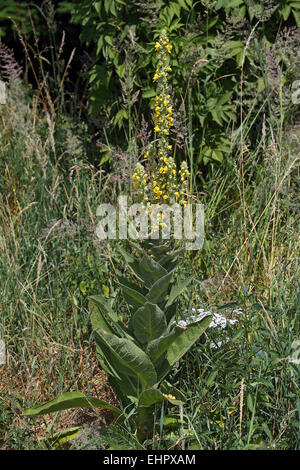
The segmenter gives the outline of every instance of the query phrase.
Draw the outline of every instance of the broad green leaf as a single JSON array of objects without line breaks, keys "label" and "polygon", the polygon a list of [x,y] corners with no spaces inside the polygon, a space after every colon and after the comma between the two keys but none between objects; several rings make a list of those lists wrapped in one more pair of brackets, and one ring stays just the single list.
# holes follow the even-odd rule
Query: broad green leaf
[{"label": "broad green leaf", "polygon": [[183,327],[175,326],[170,332],[155,339],[149,343],[145,351],[152,361],[154,363],[167,351],[171,344],[175,341],[177,337],[183,333],[185,329]]},{"label": "broad green leaf", "polygon": [[168,350],[167,355],[167,359],[170,365],[172,365],[176,363],[190,348],[199,338],[202,335],[209,325],[211,323],[212,315],[208,315],[201,320],[197,322],[188,325],[183,333],[173,342]]},{"label": "broad green leaf", "polygon": [[120,279],[119,277],[119,282],[121,286],[125,300],[128,303],[132,306],[137,307],[143,306],[147,301],[147,298],[137,290],[140,287],[136,286],[136,288],[129,287],[128,285],[125,285],[123,279],[121,283]]},{"label": "broad green leaf", "polygon": [[129,340],[124,338],[119,338],[115,335],[106,333],[105,330],[100,329],[94,332],[96,342],[101,349],[102,346],[110,351],[110,356],[114,356],[114,366],[122,375],[137,376],[144,386],[153,386],[157,381],[157,376],[153,365],[150,359],[143,350],[139,348],[136,344]]},{"label": "broad green leaf", "polygon": [[158,368],[158,381],[162,380],[169,371],[174,364],[180,360],[180,359],[191,347],[199,338],[203,333],[209,325],[211,323],[212,315],[208,315],[200,321],[188,325],[184,330],[170,345],[167,350],[165,359],[162,363],[161,361]]},{"label": "broad green leaf", "polygon": [[148,389],[146,390],[140,394],[139,399],[139,403],[138,401],[139,406],[150,406],[162,401],[166,400],[165,399],[162,393],[157,389]]},{"label": "broad green leaf", "polygon": [[103,296],[99,295],[89,296],[89,307],[91,319],[92,326],[95,331],[98,328],[102,328],[109,333],[113,333],[121,337],[125,336],[129,338],[131,337],[127,332],[127,328],[120,322],[116,313],[112,309],[109,303]]},{"label": "broad green leaf", "polygon": [[177,283],[172,286],[168,300],[167,305],[166,303],[166,308],[173,304],[173,303],[182,292],[183,292],[193,279],[193,277],[186,278],[188,279],[178,281]]},{"label": "broad green leaf", "polygon": [[159,299],[167,294],[167,291],[171,281],[174,274],[173,270],[171,272],[161,278],[157,281],[155,283],[150,290],[147,296],[147,297],[151,302],[156,303],[157,303]]},{"label": "broad green leaf", "polygon": [[38,416],[54,412],[75,408],[95,407],[104,408],[109,410],[118,415],[122,415],[122,411],[114,406],[104,401],[94,397],[89,397],[79,392],[67,392],[54,399],[49,401],[42,405],[39,405],[33,408],[30,408],[24,411],[24,416]]},{"label": "broad green leaf", "polygon": [[155,304],[149,303],[151,302],[146,302],[144,306],[140,307],[135,313],[132,320],[132,326],[135,336],[139,342],[144,343],[148,343],[163,334],[167,327],[166,320],[164,314],[160,308]]},{"label": "broad green leaf", "polygon": [[[141,393],[139,397],[139,406],[150,406],[162,401],[166,400],[172,404],[176,405],[180,405],[184,404],[185,400],[183,395],[176,389],[177,393],[177,398],[175,395],[175,389],[172,389],[174,393],[173,394],[169,391],[167,391],[173,387],[164,386],[165,392],[158,389],[148,389]],[[183,396],[183,401],[181,398]]]},{"label": "broad green leaf", "polygon": [[46,443],[46,446],[49,441],[51,443],[51,447],[55,449],[70,441],[72,439],[80,432],[81,428],[80,426],[76,426],[78,427],[74,427],[63,430],[54,434],[53,436],[41,439]]},{"label": "broad green leaf", "polygon": [[151,288],[154,283],[159,279],[164,276],[167,275],[167,272],[165,268],[164,268],[158,263],[153,259],[146,254],[144,254],[140,264],[140,272],[147,287]]},{"label": "broad green leaf", "polygon": [[[176,401],[180,401],[183,405],[186,401],[186,398],[184,394],[179,390],[175,387],[165,380],[165,381],[162,382],[160,386],[160,391],[165,394],[174,396],[176,400]],[[173,402],[175,401],[173,400],[172,400]]]}]

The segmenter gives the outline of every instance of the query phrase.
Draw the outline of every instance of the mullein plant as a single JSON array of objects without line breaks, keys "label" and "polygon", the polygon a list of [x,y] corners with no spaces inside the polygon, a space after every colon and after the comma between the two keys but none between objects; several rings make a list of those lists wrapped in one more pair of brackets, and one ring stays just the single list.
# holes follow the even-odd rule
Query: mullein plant
[{"label": "mullein plant", "polygon": [[[119,276],[118,281],[121,290],[130,312],[130,319],[126,325],[120,320],[116,305],[115,310],[108,300],[101,295],[91,296],[89,305],[94,336],[96,342],[98,358],[101,366],[108,374],[110,384],[117,395],[120,403],[120,409],[95,397],[90,397],[78,392],[68,392],[45,404],[26,410],[24,414],[28,416],[35,416],[76,407],[100,407],[108,409],[115,414],[117,423],[126,418],[134,425],[137,437],[142,443],[155,429],[155,415],[157,407],[168,401],[171,405],[185,405],[185,395],[166,380],[174,366],[199,338],[211,322],[211,316],[202,317],[193,322],[177,323],[178,307],[178,297],[193,279],[176,280],[175,273],[178,263],[178,257],[182,249],[176,245],[174,239],[163,239],[159,236],[141,241],[137,251],[139,255],[135,257],[120,248],[131,274],[130,278]],[[184,162],[178,172],[171,154],[172,147],[169,142],[169,131],[172,126],[172,108],[168,91],[169,58],[172,48],[164,30],[154,47],[158,56],[157,67],[153,80],[157,83],[157,96],[155,102],[154,128],[155,134],[154,144],[147,151],[145,157],[151,162],[147,171],[141,164],[137,164],[133,177],[135,190],[146,211],[151,211],[151,204],[180,203],[183,207],[187,202],[186,193],[187,179],[189,175],[187,166]],[[164,222],[160,217],[158,221],[158,229]]]}]

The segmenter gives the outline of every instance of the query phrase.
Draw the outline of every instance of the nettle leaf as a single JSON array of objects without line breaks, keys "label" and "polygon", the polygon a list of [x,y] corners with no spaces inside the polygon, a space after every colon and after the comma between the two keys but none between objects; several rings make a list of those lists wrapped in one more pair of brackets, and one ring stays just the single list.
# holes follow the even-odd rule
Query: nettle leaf
[{"label": "nettle leaf", "polygon": [[134,332],[135,336],[139,342],[144,343],[148,343],[154,339],[162,335],[167,327],[165,316],[161,309],[155,304],[147,302],[144,306],[139,308],[135,313],[132,320],[132,328]]},{"label": "nettle leaf", "polygon": [[66,392],[58,397],[45,403],[45,404],[30,408],[24,411],[24,416],[38,416],[54,412],[75,408],[94,407],[98,407],[107,409],[118,415],[122,415],[122,411],[114,406],[104,401],[94,397],[90,397],[83,394],[79,392]]},{"label": "nettle leaf", "polygon": [[115,367],[122,375],[137,376],[143,385],[144,386],[153,386],[157,381],[157,376],[153,365],[150,359],[143,350],[138,347],[134,342],[125,338],[119,338],[113,334],[109,334],[103,330],[100,329],[94,332],[96,342],[100,348],[103,346],[109,350],[111,356],[115,358]]}]

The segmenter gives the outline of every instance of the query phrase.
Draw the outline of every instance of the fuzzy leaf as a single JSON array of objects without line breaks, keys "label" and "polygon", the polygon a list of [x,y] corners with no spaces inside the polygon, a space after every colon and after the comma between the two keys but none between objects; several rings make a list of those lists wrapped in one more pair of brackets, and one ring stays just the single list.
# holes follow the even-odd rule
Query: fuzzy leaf
[{"label": "fuzzy leaf", "polygon": [[94,332],[96,342],[100,348],[104,347],[104,354],[106,348],[109,352],[109,356],[107,359],[109,363],[110,356],[114,358],[114,368],[123,375],[138,377],[144,386],[153,386],[157,381],[156,371],[150,359],[143,350],[138,347],[134,342],[124,338],[119,338],[113,334],[109,334],[103,330],[101,329]]},{"label": "fuzzy leaf", "polygon": [[169,296],[168,301],[166,305],[166,308],[173,304],[173,303],[179,295],[183,292],[193,279],[193,277],[186,278],[188,279],[178,281],[175,285],[173,285]]},{"label": "fuzzy leaf", "polygon": [[38,416],[50,413],[64,410],[73,408],[96,407],[104,408],[109,410],[118,415],[122,414],[121,410],[106,402],[97,398],[93,397],[89,397],[79,392],[67,392],[54,399],[49,401],[42,405],[39,405],[33,408],[30,408],[24,411],[24,416]]},{"label": "fuzzy leaf", "polygon": [[139,342],[144,343],[148,343],[163,334],[167,327],[166,320],[164,314],[160,308],[155,304],[147,302],[144,306],[140,307],[135,313],[132,320],[132,326],[135,336]]}]

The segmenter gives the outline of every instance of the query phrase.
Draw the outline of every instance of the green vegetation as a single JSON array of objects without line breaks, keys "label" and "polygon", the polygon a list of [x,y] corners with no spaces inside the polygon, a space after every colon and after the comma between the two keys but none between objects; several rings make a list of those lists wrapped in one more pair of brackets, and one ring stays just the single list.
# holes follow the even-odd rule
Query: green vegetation
[{"label": "green vegetation", "polygon": [[[300,396],[298,355],[300,294],[299,287],[299,108],[297,90],[299,67],[299,1],[157,1],[146,3],[84,0],[80,2],[60,2],[57,11],[49,0],[26,12],[20,2],[7,1],[7,12],[1,17],[0,78],[7,83],[7,101],[0,105],[0,339],[6,343],[6,363],[0,366],[0,449],[76,448],[153,449],[299,449]],[[136,314],[137,298],[149,298],[152,284],[175,267],[161,263],[163,258],[149,246],[141,247],[117,240],[101,241],[96,237],[96,210],[100,202],[115,202],[119,194],[136,195],[134,169],[154,165],[155,148],[171,151],[168,161],[179,167],[187,161],[188,193],[205,206],[205,241],[202,250],[178,252],[178,279],[186,279],[172,313],[166,295],[172,296],[171,284],[177,281],[172,275],[163,295],[137,306],[145,313]],[[127,378],[113,354],[115,335],[146,354],[147,344],[163,334],[176,335],[177,328],[170,322],[184,320],[201,309],[227,318],[226,329],[205,324],[184,350],[189,352],[165,365],[165,350],[154,369],[162,381],[154,402],[141,399],[157,382],[145,367],[130,374],[132,390],[122,388]],[[169,141],[155,147],[158,135],[152,132],[162,111],[157,105],[155,44],[165,28],[172,47],[168,97]],[[163,327],[150,338],[144,336],[146,318]],[[81,41],[69,46],[68,32],[75,31]],[[24,55],[16,59],[12,49],[22,46]],[[147,260],[151,266],[149,279],[142,275]],[[137,412],[139,405],[147,409],[151,405],[150,415]],[[57,25],[67,20],[65,37]],[[38,417],[24,416],[24,409],[30,409]],[[66,407],[54,398],[69,399]],[[138,274],[139,289],[131,272]],[[14,42],[8,37],[14,30]]]}]

